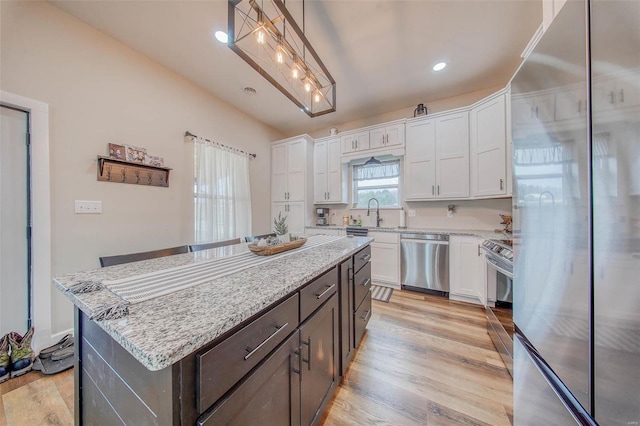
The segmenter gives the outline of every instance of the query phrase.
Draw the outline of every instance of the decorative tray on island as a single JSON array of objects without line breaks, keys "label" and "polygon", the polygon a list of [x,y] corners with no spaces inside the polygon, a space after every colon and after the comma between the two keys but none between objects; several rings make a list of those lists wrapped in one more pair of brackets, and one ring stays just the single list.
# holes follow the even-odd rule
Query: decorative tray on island
[{"label": "decorative tray on island", "polygon": [[276,254],[297,248],[298,248],[305,244],[307,240],[306,238],[298,238],[298,239],[288,242],[275,245],[258,246],[256,242],[248,245],[248,248],[254,253],[258,255],[264,256],[268,256]]}]

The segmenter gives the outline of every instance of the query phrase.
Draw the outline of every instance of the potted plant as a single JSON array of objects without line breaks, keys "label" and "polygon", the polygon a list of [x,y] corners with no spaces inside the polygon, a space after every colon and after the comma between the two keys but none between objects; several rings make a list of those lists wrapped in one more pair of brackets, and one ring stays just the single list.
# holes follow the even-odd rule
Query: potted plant
[{"label": "potted plant", "polygon": [[287,216],[282,216],[280,211],[278,217],[274,219],[274,232],[276,233],[278,240],[282,243],[290,242],[290,237],[288,231],[288,227],[286,223]]}]

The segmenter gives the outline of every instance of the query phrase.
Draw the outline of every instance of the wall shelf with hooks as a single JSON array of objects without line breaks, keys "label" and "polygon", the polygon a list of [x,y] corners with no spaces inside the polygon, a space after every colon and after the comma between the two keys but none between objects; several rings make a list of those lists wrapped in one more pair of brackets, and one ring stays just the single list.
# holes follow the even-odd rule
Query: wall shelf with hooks
[{"label": "wall shelf with hooks", "polygon": [[169,187],[169,173],[172,168],[153,166],[139,163],[135,163],[104,156],[98,156],[97,181],[109,182],[133,184],[150,186]]}]

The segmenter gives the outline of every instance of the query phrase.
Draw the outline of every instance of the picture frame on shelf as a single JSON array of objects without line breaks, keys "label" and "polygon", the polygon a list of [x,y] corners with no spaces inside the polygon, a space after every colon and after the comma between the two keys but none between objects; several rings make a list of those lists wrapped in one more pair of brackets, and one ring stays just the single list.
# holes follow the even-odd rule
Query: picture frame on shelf
[{"label": "picture frame on shelf", "polygon": [[164,165],[164,158],[156,156],[148,155],[148,153],[145,157],[145,159],[144,163],[152,166],[159,167],[163,167]]},{"label": "picture frame on shelf", "polygon": [[124,145],[126,151],[126,155],[125,160],[131,162],[145,164],[145,158],[147,154],[147,149],[130,145]]},{"label": "picture frame on shelf", "polygon": [[120,160],[125,160],[126,158],[126,152],[125,147],[126,146],[117,144],[109,143],[108,146],[109,157],[112,158]]}]

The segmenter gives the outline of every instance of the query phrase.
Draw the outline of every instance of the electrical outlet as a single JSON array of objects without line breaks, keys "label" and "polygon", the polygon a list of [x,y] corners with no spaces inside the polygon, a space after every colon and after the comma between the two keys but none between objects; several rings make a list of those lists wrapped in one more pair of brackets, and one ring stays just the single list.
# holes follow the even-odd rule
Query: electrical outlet
[{"label": "electrical outlet", "polygon": [[75,200],[75,214],[102,214],[102,201],[91,201]]},{"label": "electrical outlet", "polygon": [[409,209],[408,212],[408,216],[411,217],[415,217],[416,215],[416,211],[413,209]]}]

